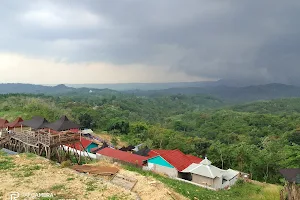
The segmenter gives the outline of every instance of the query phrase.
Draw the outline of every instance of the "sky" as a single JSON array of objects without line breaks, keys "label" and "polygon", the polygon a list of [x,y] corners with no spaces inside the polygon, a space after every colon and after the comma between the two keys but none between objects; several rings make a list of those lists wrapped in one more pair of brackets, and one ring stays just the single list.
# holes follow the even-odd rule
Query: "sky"
[{"label": "sky", "polygon": [[265,83],[271,82],[290,83],[298,82],[300,71],[300,28],[299,24],[300,14],[300,0],[242,0],[150,0],[66,0],[62,1],[54,0],[11,0],[1,2],[0,13],[0,69],[2,73],[1,82],[10,82],[44,84],[108,83],[159,82],[183,82],[217,80],[221,79]]}]

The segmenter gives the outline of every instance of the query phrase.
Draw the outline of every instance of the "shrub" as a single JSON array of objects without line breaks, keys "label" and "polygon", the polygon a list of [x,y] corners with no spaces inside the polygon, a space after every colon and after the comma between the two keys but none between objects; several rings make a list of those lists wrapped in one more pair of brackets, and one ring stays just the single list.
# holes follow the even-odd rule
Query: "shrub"
[{"label": "shrub", "polygon": [[61,167],[65,168],[66,167],[70,167],[72,164],[73,163],[69,160],[65,161],[64,160],[61,164]]},{"label": "shrub", "polygon": [[239,179],[237,180],[235,185],[238,186],[240,186],[244,184],[246,182],[242,179]]}]

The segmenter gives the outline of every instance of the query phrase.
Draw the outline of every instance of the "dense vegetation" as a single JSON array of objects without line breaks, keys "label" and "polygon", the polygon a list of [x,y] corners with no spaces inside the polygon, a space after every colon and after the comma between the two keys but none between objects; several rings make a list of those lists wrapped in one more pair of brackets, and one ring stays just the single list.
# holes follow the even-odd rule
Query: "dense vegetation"
[{"label": "dense vegetation", "polygon": [[57,119],[61,114],[66,114],[86,127],[108,132],[131,144],[143,143],[152,148],[179,149],[186,153],[202,156],[206,156],[217,166],[224,169],[231,168],[252,174],[253,179],[274,183],[280,183],[280,176],[278,172],[279,168],[300,167],[300,133],[297,129],[300,124],[300,115],[299,111],[300,99],[296,98],[257,102],[249,104],[230,106],[223,100],[205,95],[162,95],[154,97],[141,97],[112,92],[100,93],[82,93],[74,91],[65,95],[57,96],[12,94],[0,96],[0,116],[11,120],[19,115],[27,119],[35,115],[41,115],[52,121]]}]

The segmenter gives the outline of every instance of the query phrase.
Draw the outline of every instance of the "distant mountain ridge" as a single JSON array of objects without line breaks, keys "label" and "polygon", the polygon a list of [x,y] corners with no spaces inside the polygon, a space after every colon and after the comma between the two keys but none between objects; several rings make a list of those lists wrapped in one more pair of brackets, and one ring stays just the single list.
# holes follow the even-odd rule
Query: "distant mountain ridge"
[{"label": "distant mountain ridge", "polygon": [[66,85],[70,87],[79,88],[84,87],[101,89],[106,88],[119,91],[136,90],[158,90],[171,88],[175,88],[196,87],[203,87],[219,85],[220,84],[216,81],[201,81],[197,82],[180,82],[160,83],[125,83],[105,84],[68,84]]},{"label": "distant mountain ridge", "polygon": [[58,85],[54,86],[47,86],[30,84],[12,83],[7,84],[0,84],[0,94],[16,93],[33,94],[61,95],[67,95],[73,93],[81,95],[90,94],[122,94],[142,96],[146,96],[150,97],[154,96],[175,95],[179,94],[188,95],[196,95],[200,94],[212,96],[231,102],[246,102],[260,100],[266,100],[282,98],[295,97],[300,97],[300,87],[296,86],[276,83],[261,85],[257,85],[242,87],[236,87],[220,85],[216,85],[209,83],[196,87],[175,87],[166,89],[150,90],[132,90],[118,91],[110,89],[98,89],[88,87],[76,88],[70,87],[63,84]]},{"label": "distant mountain ridge", "polygon": [[300,87],[296,86],[276,83],[260,85],[242,87],[218,86],[198,87],[176,88],[172,88],[160,90],[151,90],[147,91],[137,90],[126,91],[126,93],[131,93],[140,96],[155,96],[166,95],[183,94],[187,95],[198,94],[203,94],[210,95],[235,102],[246,101],[267,100],[272,99],[292,97],[300,97]]},{"label": "distant mountain ridge", "polygon": [[61,94],[65,94],[75,92],[81,92],[82,94],[89,93],[90,93],[90,91],[98,93],[101,92],[114,92],[113,90],[105,89],[101,89],[81,88],[77,88],[69,87],[63,84],[61,84],[54,86],[48,86],[31,84],[13,83],[7,83],[3,84],[0,84],[0,94],[18,93],[27,94],[46,94],[50,95]]},{"label": "distant mountain ridge", "polygon": [[[237,80],[223,79],[219,79],[221,80],[213,81],[207,81],[185,82],[179,82],[157,83],[124,83],[102,84],[66,84],[67,86],[77,88],[87,87],[88,88],[94,88],[101,89],[108,88],[114,90],[120,91],[135,90],[160,90],[172,88],[176,88],[199,87],[214,87],[218,86],[237,87],[242,87],[255,86],[272,84],[274,83],[265,82],[259,81],[261,82],[256,82],[249,80]],[[300,84],[298,83],[283,83],[281,84],[300,86]]]}]

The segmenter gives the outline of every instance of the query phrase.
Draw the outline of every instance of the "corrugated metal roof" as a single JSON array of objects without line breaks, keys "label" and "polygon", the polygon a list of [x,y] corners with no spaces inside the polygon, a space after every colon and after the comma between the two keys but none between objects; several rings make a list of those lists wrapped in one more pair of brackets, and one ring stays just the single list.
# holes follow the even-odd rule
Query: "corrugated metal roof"
[{"label": "corrugated metal roof", "polygon": [[239,173],[240,172],[231,169],[225,170],[219,169],[219,168],[212,165],[211,166],[211,162],[206,158],[199,164],[192,164],[181,172],[190,173],[191,173],[206,177],[214,179],[216,177],[221,177],[225,179],[225,180],[229,180],[238,175]]},{"label": "corrugated metal roof", "polygon": [[44,118],[39,116],[35,116],[30,120],[26,120],[21,122],[21,123],[23,126],[27,126],[35,129],[40,129],[45,128],[48,123],[50,123]]},{"label": "corrugated metal roof", "polygon": [[218,168],[214,166],[210,165],[196,164],[192,164],[187,168],[182,171],[182,172],[191,173],[214,179],[216,177],[221,177],[222,175],[221,170]]},{"label": "corrugated metal roof", "polygon": [[239,171],[234,170],[230,169],[226,170],[224,170],[223,174],[223,178],[226,180],[230,180],[239,174]]},{"label": "corrugated metal roof", "polygon": [[91,129],[84,129],[83,131],[82,129],[82,134],[89,134],[93,133],[93,130]]},{"label": "corrugated metal roof", "polygon": [[[79,151],[83,150],[81,146],[82,143],[83,148],[85,149],[93,142],[89,140],[88,140],[83,137],[81,137],[81,140],[80,142],[74,143],[74,145],[65,145],[70,147],[73,148],[73,147],[77,150],[81,150]],[[81,142],[81,144],[79,143]],[[75,147],[73,146],[75,145]]]},{"label": "corrugated metal roof", "polygon": [[97,155],[98,154],[113,158],[130,163],[135,164],[137,164],[141,166],[143,165],[143,161],[148,159],[147,158],[147,157],[142,156],[134,154],[131,153],[118,150],[106,147],[107,148],[102,149],[98,151],[97,150]]},{"label": "corrugated metal roof", "polygon": [[199,163],[202,159],[191,155],[188,156],[184,154],[184,153],[177,149],[175,150],[151,150],[148,155],[150,156],[148,157],[154,157],[158,155],[159,155],[163,158],[169,163],[173,166],[179,171],[181,171],[188,167],[190,165],[195,162]]},{"label": "corrugated metal roof", "polygon": [[52,123],[48,123],[46,126],[46,127],[56,131],[61,131],[80,128],[80,125],[77,124],[71,121],[66,117],[68,116],[62,116],[60,119]]},{"label": "corrugated metal roof", "polygon": [[297,179],[297,175],[299,178],[300,174],[300,168],[293,168],[289,169],[282,169],[278,171],[284,176],[284,177],[287,181],[291,182],[295,182],[300,184],[300,179],[299,181],[300,177],[299,179]]}]

